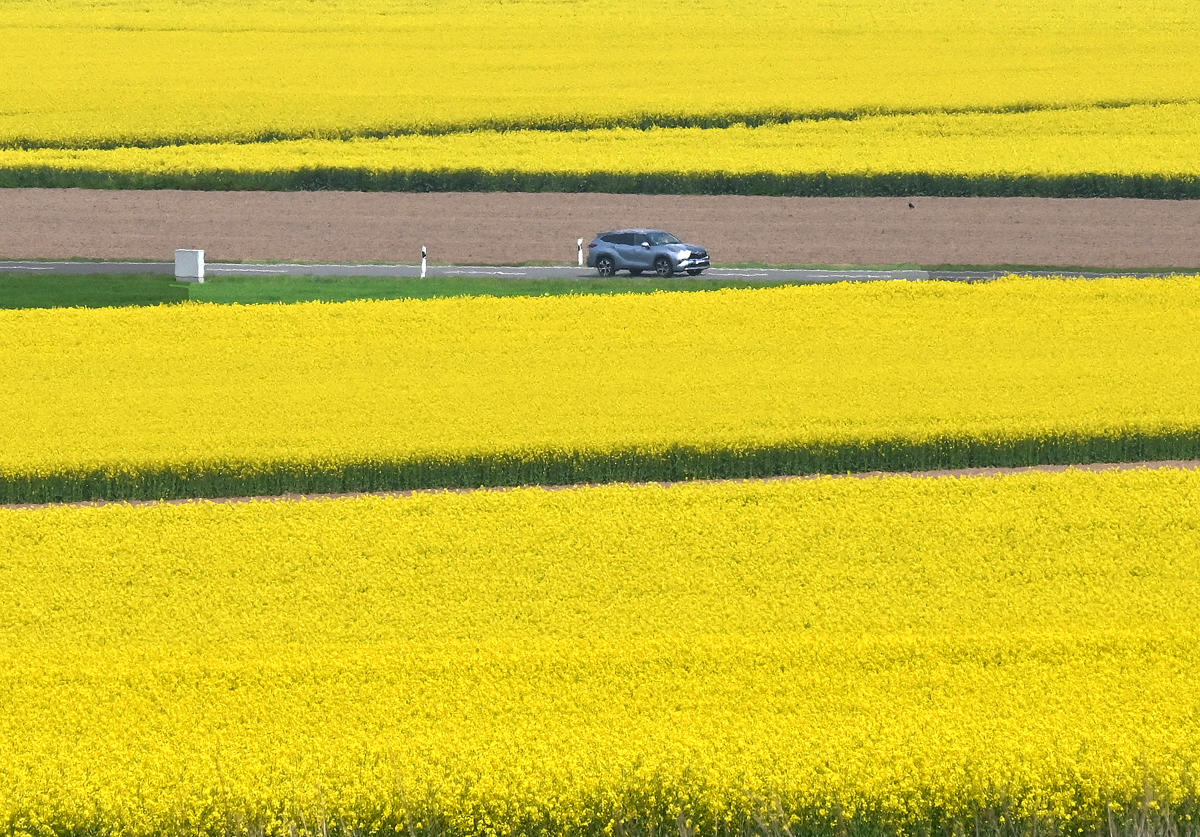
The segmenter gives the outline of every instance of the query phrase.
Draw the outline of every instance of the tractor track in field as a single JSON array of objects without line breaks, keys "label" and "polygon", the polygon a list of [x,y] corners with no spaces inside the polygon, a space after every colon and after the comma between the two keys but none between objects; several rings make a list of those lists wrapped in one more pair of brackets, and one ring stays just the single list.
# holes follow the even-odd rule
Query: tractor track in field
[{"label": "tractor track in field", "polygon": [[1200,202],[1184,200],[906,197],[862,198],[624,195],[585,193],[427,193],[139,191],[0,188],[0,259],[170,260],[176,248],[204,249],[209,262],[284,261],[344,263],[415,263],[426,245],[431,263],[491,265],[575,263],[577,238],[587,241],[599,231],[627,227],[660,227],[708,247],[715,263],[808,266],[1026,266],[1151,271],[1200,268]]},{"label": "tractor track in field", "polygon": [[494,492],[507,492],[524,488],[536,488],[552,491],[592,488],[618,484],[641,486],[657,485],[666,488],[688,485],[701,485],[727,483],[759,483],[809,481],[828,478],[841,479],[880,479],[892,477],[931,478],[976,478],[1005,476],[1028,473],[1060,473],[1068,471],[1098,472],[1140,470],[1200,470],[1200,460],[1162,460],[1124,463],[1095,463],[1071,465],[1046,465],[1007,467],[988,467],[902,472],[877,471],[839,474],[819,474],[719,480],[696,480],[669,482],[645,482],[631,483],[507,486],[471,488],[436,488],[393,491],[334,493],[326,494],[291,494],[229,497],[182,498],[163,500],[99,500],[63,503],[20,504],[0,505],[0,509],[29,510],[63,507],[87,508],[118,505],[139,506],[180,505],[199,503],[222,503],[330,501],[369,497],[406,497],[425,494],[467,494],[481,491]]}]

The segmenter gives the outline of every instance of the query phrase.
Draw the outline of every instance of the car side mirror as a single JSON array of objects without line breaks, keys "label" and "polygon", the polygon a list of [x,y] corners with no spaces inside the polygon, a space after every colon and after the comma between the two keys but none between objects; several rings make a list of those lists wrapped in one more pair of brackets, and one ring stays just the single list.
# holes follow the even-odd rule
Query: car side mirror
[{"label": "car side mirror", "polygon": [[650,247],[650,243],[646,241],[642,241],[644,242],[640,242],[642,247],[648,248]]}]

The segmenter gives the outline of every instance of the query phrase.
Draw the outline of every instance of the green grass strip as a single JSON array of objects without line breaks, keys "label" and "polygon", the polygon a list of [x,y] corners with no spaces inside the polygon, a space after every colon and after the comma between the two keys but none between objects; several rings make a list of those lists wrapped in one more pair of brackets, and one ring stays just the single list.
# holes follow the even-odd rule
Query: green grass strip
[{"label": "green grass strip", "polygon": [[122,275],[50,275],[43,273],[6,273],[0,276],[0,309],[79,307],[92,308],[142,306],[183,302],[189,298],[189,288],[170,276],[146,274]]},{"label": "green grass strip", "polygon": [[663,291],[682,292],[710,291],[725,288],[760,288],[792,283],[678,278],[671,279],[622,277],[577,279],[514,279],[499,277],[430,277],[424,278],[284,276],[212,276],[202,284],[185,284],[163,275],[73,275],[38,273],[0,275],[0,309],[85,307],[90,308],[140,306],[176,303],[188,300],[218,304],[287,304],[316,301],[335,302],[358,300],[429,299],[457,297],[486,297],[645,294]]},{"label": "green grass strip", "polygon": [[196,301],[227,304],[294,303],[313,301],[335,302],[356,300],[423,299],[458,297],[561,296],[580,295],[647,294],[661,291],[692,292],[732,288],[774,287],[791,283],[679,278],[670,279],[621,277],[577,279],[516,279],[493,277],[359,278],[297,276],[267,278],[251,277],[219,277],[190,288],[190,298]]}]

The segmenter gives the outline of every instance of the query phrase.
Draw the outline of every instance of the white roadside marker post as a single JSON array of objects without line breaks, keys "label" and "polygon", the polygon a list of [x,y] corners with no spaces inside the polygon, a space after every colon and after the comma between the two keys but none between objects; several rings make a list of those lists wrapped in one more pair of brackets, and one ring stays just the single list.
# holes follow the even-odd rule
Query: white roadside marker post
[{"label": "white roadside marker post", "polygon": [[427,251],[426,246],[422,245],[421,252],[421,263],[420,278],[426,278],[427,268]]},{"label": "white roadside marker post", "polygon": [[205,269],[204,250],[196,249],[175,249],[175,277],[177,281],[197,283],[204,283]]},{"label": "white roadside marker post", "polygon": [[583,267],[583,239],[579,238],[577,241],[578,266]]}]

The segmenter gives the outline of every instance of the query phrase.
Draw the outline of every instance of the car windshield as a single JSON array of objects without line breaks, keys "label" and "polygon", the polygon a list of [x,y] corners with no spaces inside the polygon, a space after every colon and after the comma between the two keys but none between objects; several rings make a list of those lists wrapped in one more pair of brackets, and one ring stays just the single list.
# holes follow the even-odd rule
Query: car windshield
[{"label": "car windshield", "polygon": [[676,244],[681,243],[680,239],[666,232],[652,232],[647,235],[653,245]]}]

